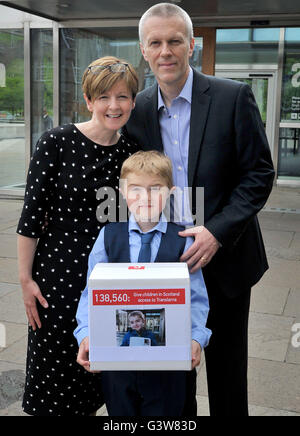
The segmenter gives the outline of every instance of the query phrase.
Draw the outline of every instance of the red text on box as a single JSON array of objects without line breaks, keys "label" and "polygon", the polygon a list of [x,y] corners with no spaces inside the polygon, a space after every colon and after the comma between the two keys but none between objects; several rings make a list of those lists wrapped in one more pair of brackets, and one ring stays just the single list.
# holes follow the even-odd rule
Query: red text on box
[{"label": "red text on box", "polygon": [[106,306],[110,305],[114,306],[121,305],[154,305],[185,304],[185,288],[180,289],[147,289],[139,290],[135,289],[119,290],[93,290],[93,306]]}]

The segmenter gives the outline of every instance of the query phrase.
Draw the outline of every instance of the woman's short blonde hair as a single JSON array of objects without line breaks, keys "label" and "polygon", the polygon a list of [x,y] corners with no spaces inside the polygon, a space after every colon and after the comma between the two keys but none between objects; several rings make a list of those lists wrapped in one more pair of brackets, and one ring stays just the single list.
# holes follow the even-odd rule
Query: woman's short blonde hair
[{"label": "woman's short blonde hair", "polygon": [[[93,61],[86,69],[82,77],[82,90],[89,100],[93,101],[100,95],[108,91],[120,80],[124,80],[132,94],[133,99],[135,98],[138,91],[138,77],[136,72],[132,65],[128,62],[113,56],[106,56]],[[108,66],[119,63],[123,63],[127,65],[127,67],[124,72],[113,72],[108,68],[100,70],[95,73],[90,70],[90,67],[99,66]]]},{"label": "woman's short blonde hair", "polygon": [[165,182],[169,189],[173,187],[172,164],[170,159],[163,154],[157,151],[140,151],[127,158],[122,165],[120,179],[123,180],[127,178],[129,173],[142,174],[153,175],[161,177]]}]

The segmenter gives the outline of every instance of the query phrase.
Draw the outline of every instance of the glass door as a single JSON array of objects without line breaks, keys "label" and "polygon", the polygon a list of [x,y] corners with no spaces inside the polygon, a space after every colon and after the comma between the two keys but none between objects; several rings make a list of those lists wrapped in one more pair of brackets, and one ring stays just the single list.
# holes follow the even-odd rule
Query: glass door
[{"label": "glass door", "polygon": [[274,150],[275,117],[275,87],[276,81],[275,72],[270,72],[236,71],[232,72],[226,71],[217,71],[216,75],[220,77],[224,77],[246,83],[251,87],[254,95],[266,130],[266,134],[268,139],[272,154],[273,156]]},{"label": "glass door", "polygon": [[291,184],[292,180],[298,181],[297,186],[300,179],[300,123],[280,123],[279,149],[278,156],[278,179],[289,180]]},{"label": "glass door", "polygon": [[300,65],[299,61],[300,57],[299,41],[296,34],[292,31],[295,29],[286,29],[285,44],[285,52],[283,66],[283,80],[282,85],[281,108],[280,126],[278,154],[278,181],[282,180],[285,185],[287,180],[289,184],[294,184],[299,187],[300,177]]},{"label": "glass door", "polygon": [[6,195],[12,195],[16,194],[21,195],[24,189],[25,177],[25,133],[24,110],[24,40],[23,29],[0,30],[0,51],[1,55],[0,70],[0,193]]}]

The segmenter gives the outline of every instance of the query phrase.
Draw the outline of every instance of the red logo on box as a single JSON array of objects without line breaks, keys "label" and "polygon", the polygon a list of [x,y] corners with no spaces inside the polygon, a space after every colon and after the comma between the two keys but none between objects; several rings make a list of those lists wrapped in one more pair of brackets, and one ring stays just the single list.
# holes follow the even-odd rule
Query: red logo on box
[{"label": "red logo on box", "polygon": [[140,290],[136,289],[122,290],[93,290],[93,306],[105,306],[110,305],[114,306],[121,305],[160,305],[181,304],[185,304],[185,288],[180,289],[144,289]]},{"label": "red logo on box", "polygon": [[145,268],[145,266],[129,266],[128,269],[131,270],[144,270]]}]

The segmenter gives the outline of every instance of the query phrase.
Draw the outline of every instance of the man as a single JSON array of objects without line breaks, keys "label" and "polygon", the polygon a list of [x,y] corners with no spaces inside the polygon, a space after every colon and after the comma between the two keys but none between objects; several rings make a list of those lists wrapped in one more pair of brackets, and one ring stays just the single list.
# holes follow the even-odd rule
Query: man
[{"label": "man", "polygon": [[46,131],[51,130],[53,127],[53,121],[48,112],[45,106],[43,109],[42,122],[42,126],[43,132]]},{"label": "man", "polygon": [[[142,53],[155,75],[158,84],[145,90],[138,95],[135,109],[126,127],[127,135],[136,140],[145,150],[152,149],[162,150],[172,159],[175,185],[182,187],[204,187],[204,225],[192,228],[180,233],[184,237],[192,235],[196,241],[180,259],[187,262],[192,272],[202,267],[208,291],[211,309],[207,325],[213,332],[210,344],[205,351],[211,415],[248,416],[248,402],[247,398],[248,326],[251,287],[256,284],[268,268],[262,237],[256,215],[264,205],[271,191],[274,174],[270,152],[261,118],[250,87],[238,82],[203,75],[190,68],[189,61],[194,47],[193,30],[190,17],[178,6],[166,3],[155,5],[144,14],[140,21],[140,44]],[[192,371],[189,383],[190,395],[186,405],[186,412],[196,414],[195,391],[195,375]],[[197,214],[194,200],[191,206],[193,215]]]}]

